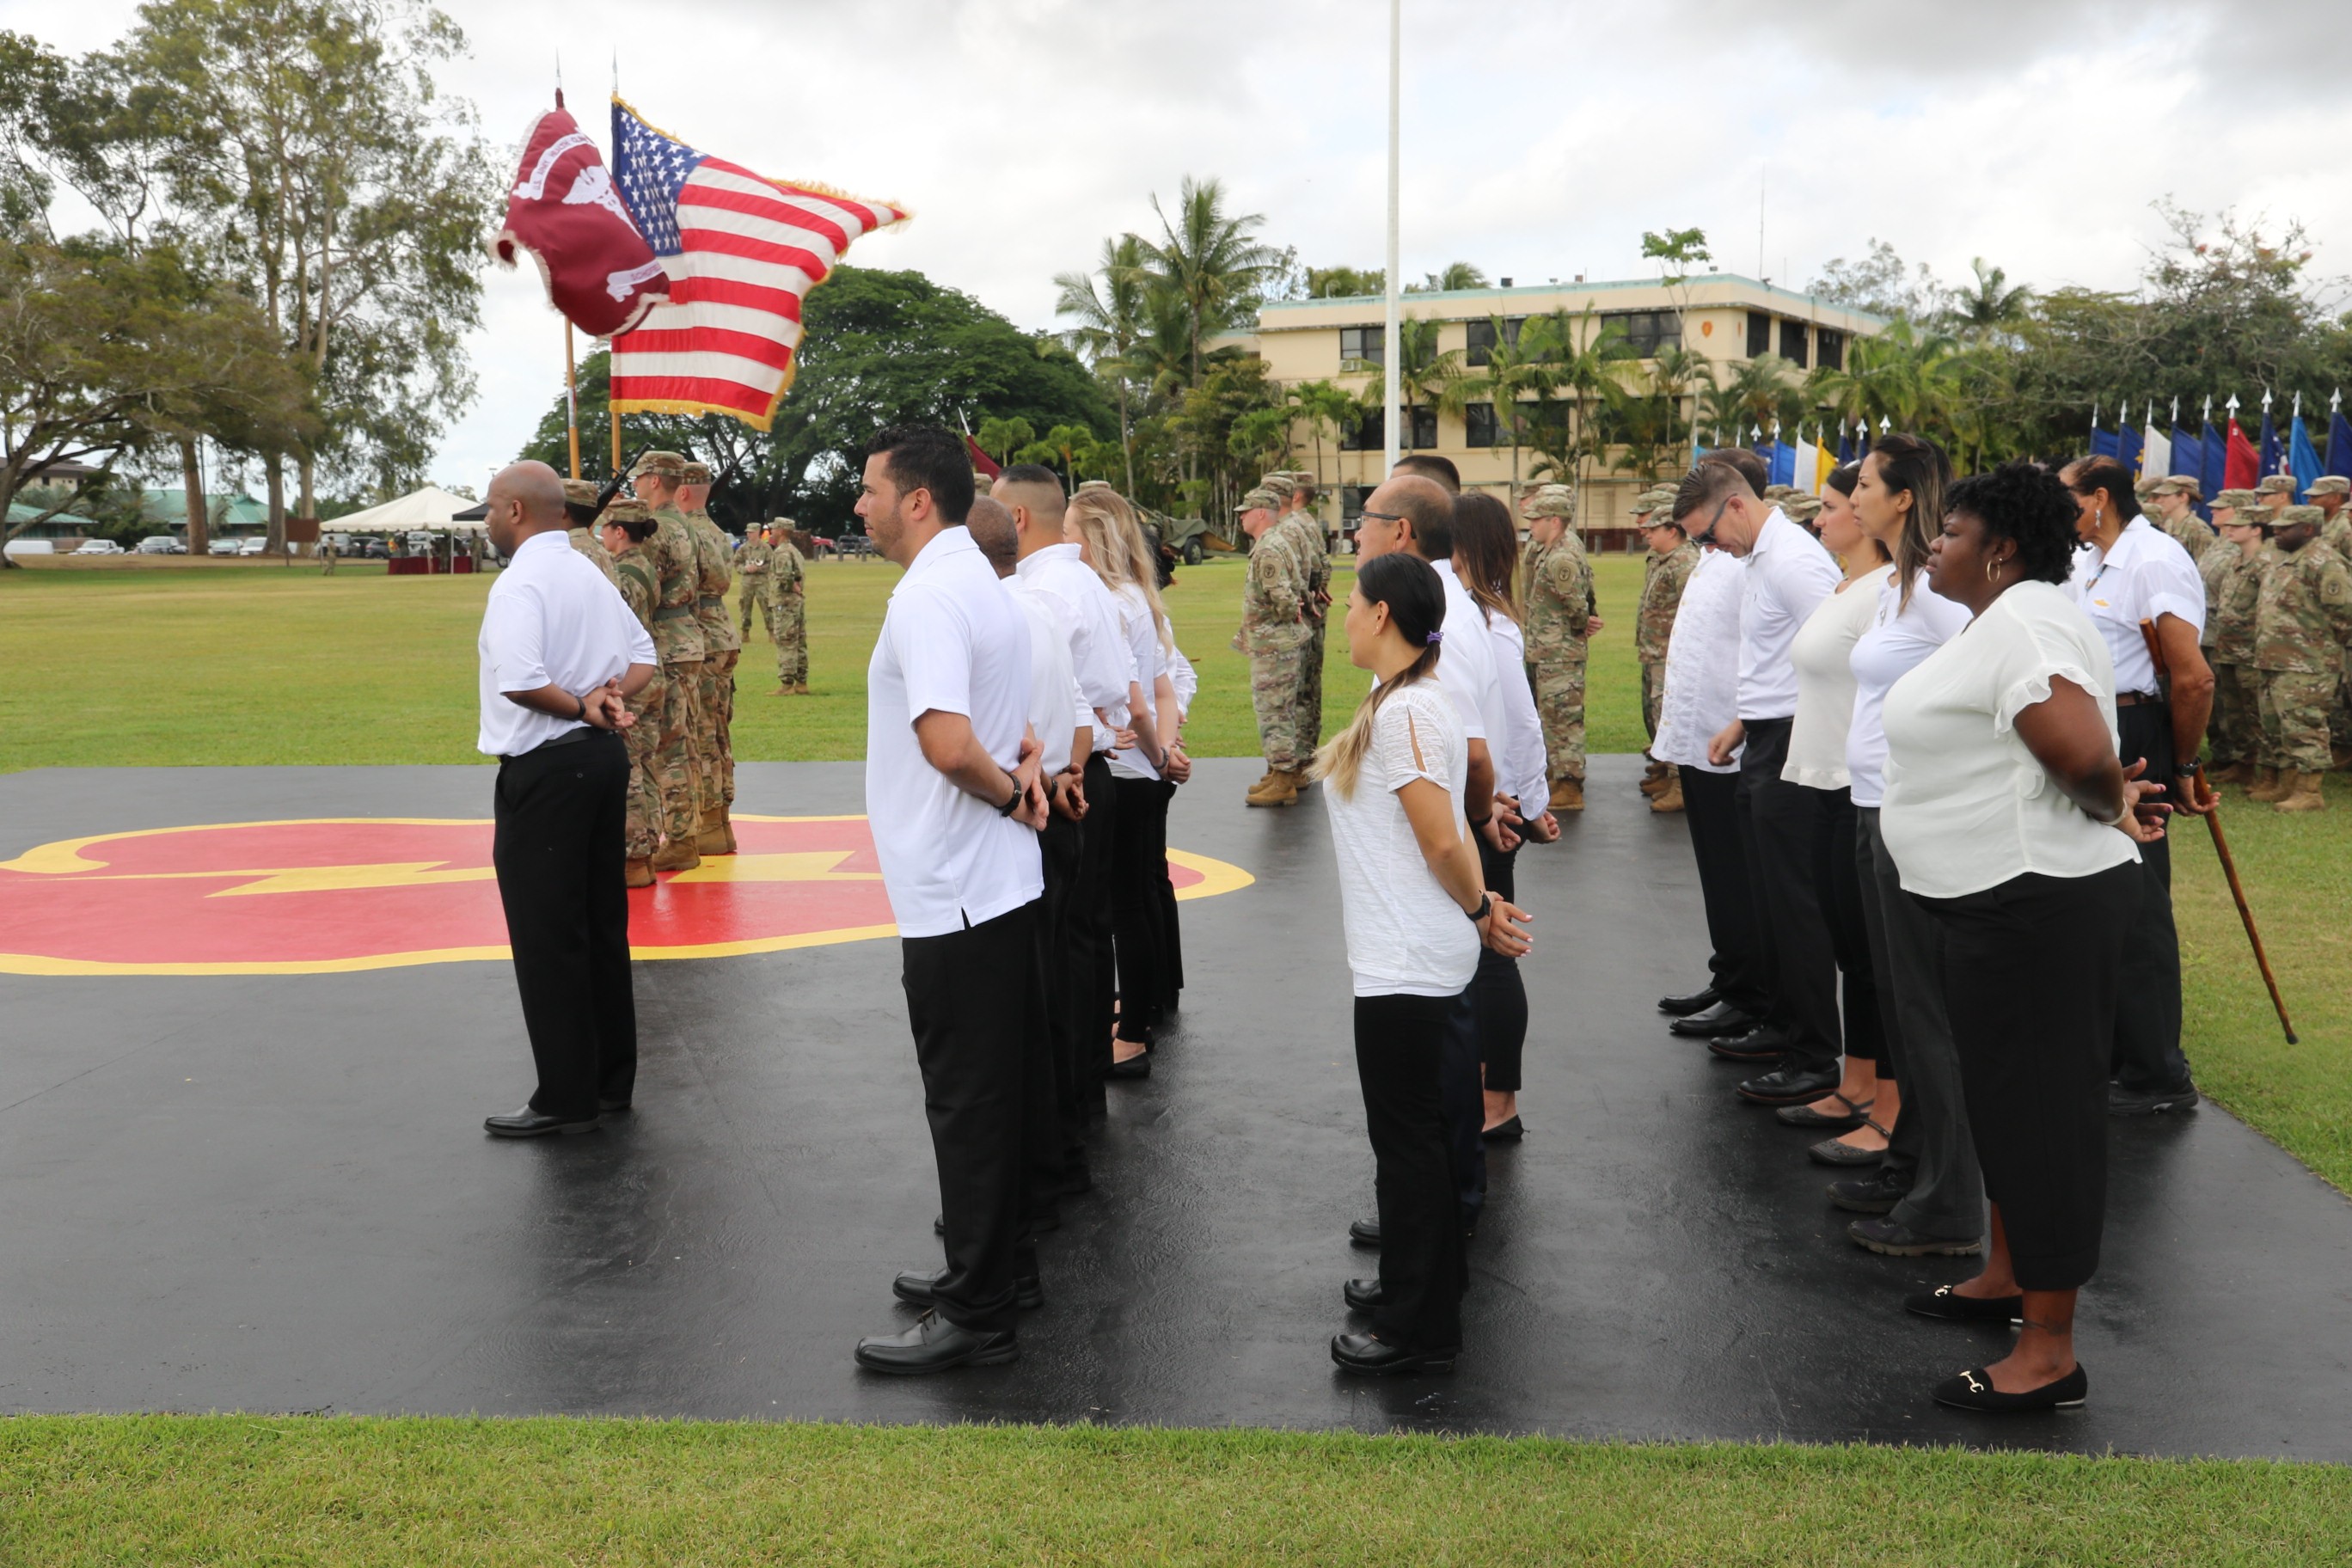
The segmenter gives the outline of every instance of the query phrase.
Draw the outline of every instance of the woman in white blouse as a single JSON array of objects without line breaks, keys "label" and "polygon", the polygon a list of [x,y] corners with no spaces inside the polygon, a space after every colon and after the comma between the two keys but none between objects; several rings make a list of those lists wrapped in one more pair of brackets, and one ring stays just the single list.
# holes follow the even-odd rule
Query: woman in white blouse
[{"label": "woman in white blouse", "polygon": [[[1354,1039],[1376,1175],[1381,1254],[1378,1279],[1349,1280],[1342,1293],[1348,1307],[1370,1314],[1370,1332],[1336,1334],[1330,1353],[1345,1371],[1375,1373],[1450,1370],[1461,1345],[1459,1302],[1468,1277],[1441,1080],[1442,1041],[1485,947],[1510,957],[1528,951],[1520,910],[1487,891],[1458,792],[1468,776],[1467,734],[1448,695],[1431,679],[1442,661],[1445,595],[1434,569],[1408,552],[1394,552],[1362,563],[1344,620],[1351,661],[1379,679],[1346,730],[1318,752],[1309,776],[1324,781],[1354,994]],[[1483,636],[1483,627],[1455,627],[1449,635]]]},{"label": "woman in white blouse", "polygon": [[1855,817],[1848,783],[1845,745],[1855,695],[1849,654],[1874,612],[1878,589],[1893,571],[1885,547],[1860,529],[1850,498],[1853,475],[1842,469],[1823,489],[1817,523],[1819,540],[1841,562],[1843,578],[1799,628],[1790,649],[1799,692],[1781,775],[1814,802],[1813,904],[1820,910],[1843,981],[1843,1067],[1839,1090],[1810,1104],[1783,1107],[1776,1114],[1785,1124],[1848,1133],[1815,1143],[1808,1152],[1817,1163],[1835,1166],[1877,1163],[1896,1107],[1894,1081],[1879,1068],[1884,1032],[1855,860]]},{"label": "woman in white blouse", "polygon": [[2105,1198],[2107,1068],[2126,932],[2141,896],[2138,844],[2161,839],[2166,807],[2151,797],[2161,792],[2116,760],[2114,670],[2103,638],[2064,589],[2074,545],[2074,500],[2060,479],[2022,462],[1955,484],[1930,557],[1929,587],[1974,612],[1971,624],[1893,685],[1883,710],[1888,752],[1881,826],[1906,889],[1942,924],[1945,994],[1973,1136],[1992,1206],[1990,1245],[1980,1275],[1906,1303],[1932,1316],[2023,1323],[2011,1354],[1937,1385],[1937,1402],[1976,1411],[2019,1411],[2081,1405],[2088,1384],[2073,1349],[2076,1293],[2096,1270]]}]

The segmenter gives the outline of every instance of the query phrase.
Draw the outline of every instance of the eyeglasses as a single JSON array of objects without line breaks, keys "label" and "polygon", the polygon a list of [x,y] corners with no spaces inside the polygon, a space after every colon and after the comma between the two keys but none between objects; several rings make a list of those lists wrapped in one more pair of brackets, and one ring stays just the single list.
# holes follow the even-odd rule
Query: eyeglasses
[{"label": "eyeglasses", "polygon": [[1405,521],[1404,514],[1383,512],[1366,508],[1360,510],[1358,515],[1360,520],[1368,519],[1389,522],[1400,522]]}]

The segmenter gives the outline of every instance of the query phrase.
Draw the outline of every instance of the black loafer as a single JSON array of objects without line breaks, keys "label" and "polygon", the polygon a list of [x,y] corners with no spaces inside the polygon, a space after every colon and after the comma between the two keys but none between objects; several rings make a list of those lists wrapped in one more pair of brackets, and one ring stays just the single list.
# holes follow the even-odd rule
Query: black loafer
[{"label": "black loafer", "polygon": [[1940,1237],[1927,1236],[1885,1215],[1853,1220],[1845,1226],[1849,1238],[1865,1249],[1884,1256],[1901,1257],[1945,1256],[1958,1257],[1978,1255],[1983,1247],[1979,1237]]},{"label": "black loafer", "polygon": [[1670,1032],[1678,1037],[1701,1038],[1744,1034],[1757,1026],[1760,1021],[1727,1002],[1717,1001],[1698,1013],[1675,1019],[1669,1026]]},{"label": "black loafer", "polygon": [[1882,1163],[1885,1150],[1863,1150],[1832,1138],[1823,1140],[1809,1146],[1807,1152],[1809,1158],[1814,1163],[1833,1168],[1874,1166]]},{"label": "black loafer", "polygon": [[1525,1130],[1520,1118],[1516,1114],[1502,1122],[1482,1131],[1481,1137],[1484,1142],[1493,1143],[1515,1143],[1522,1141]]},{"label": "black loafer", "polygon": [[[934,1293],[937,1284],[947,1271],[943,1268],[931,1271],[915,1271],[899,1274],[893,1282],[893,1293],[899,1300],[930,1309],[936,1305]],[[1044,1301],[1040,1279],[1034,1275],[1015,1278],[1016,1305],[1020,1310],[1034,1310],[1043,1307]]]},{"label": "black loafer", "polygon": [[1883,1164],[1866,1176],[1844,1178],[1830,1184],[1825,1191],[1832,1204],[1847,1212],[1874,1215],[1888,1214],[1909,1193],[1910,1183],[1892,1176]]},{"label": "black loafer", "polygon": [[1997,1391],[1985,1369],[1970,1369],[1937,1385],[1932,1394],[1937,1403],[1951,1407],[1981,1413],[2011,1414],[2080,1407],[2086,1402],[2087,1378],[2079,1363],[2076,1367],[2051,1383],[2021,1393],[2006,1394]]},{"label": "black loafer", "polygon": [[1774,1106],[1806,1102],[1821,1098],[1841,1081],[1841,1071],[1835,1065],[1822,1068],[1809,1070],[1783,1068],[1741,1083],[1737,1090],[1740,1098],[1751,1103]]},{"label": "black loafer", "polygon": [[1913,1314],[1941,1321],[2015,1324],[2021,1323],[2022,1294],[1991,1298],[1972,1298],[1958,1296],[1949,1285],[1905,1298],[1904,1309]]},{"label": "black loafer", "polygon": [[1368,1247],[1378,1247],[1381,1245],[1380,1222],[1376,1219],[1351,1221],[1349,1229],[1349,1237],[1351,1245]]},{"label": "black loafer", "polygon": [[1331,1340],[1331,1359],[1343,1370],[1362,1374],[1380,1375],[1416,1373],[1447,1373],[1453,1371],[1459,1347],[1421,1352],[1406,1351],[1385,1343],[1370,1334],[1339,1333]]},{"label": "black loafer", "polygon": [[1738,1036],[1715,1037],[1708,1040],[1707,1050],[1718,1058],[1738,1062],[1779,1061],[1785,1057],[1791,1043],[1788,1033],[1778,1026],[1767,1024]]},{"label": "black loafer", "polygon": [[1775,1119],[1784,1125],[1840,1134],[1862,1125],[1874,1101],[1864,1101],[1859,1106],[1840,1093],[1831,1097],[1837,1102],[1849,1108],[1845,1113],[1826,1112],[1817,1110],[1812,1103],[1780,1108],[1774,1113]]},{"label": "black loafer", "polygon": [[1150,1077],[1150,1053],[1147,1050],[1123,1061],[1115,1060],[1107,1070],[1106,1077],[1110,1079],[1142,1079]]},{"label": "black loafer", "polygon": [[1656,1005],[1661,1013],[1678,1018],[1686,1017],[1708,1008],[1720,1000],[1719,992],[1711,985],[1694,994],[1660,998]]},{"label": "black loafer", "polygon": [[855,1350],[855,1359],[860,1366],[877,1373],[904,1375],[927,1374],[958,1367],[1002,1364],[1018,1359],[1016,1338],[1013,1332],[982,1332],[956,1326],[932,1310],[903,1332],[861,1338]]},{"label": "black loafer", "polygon": [[526,1139],[554,1135],[568,1135],[596,1131],[601,1124],[599,1118],[570,1119],[541,1113],[527,1105],[513,1113],[487,1117],[484,1122],[485,1130],[493,1136],[510,1139]]},{"label": "black loafer", "polygon": [[2108,1113],[2116,1117],[2140,1117],[2189,1110],[2197,1106],[2200,1098],[2193,1083],[2185,1081],[2179,1087],[2166,1090],[2134,1090],[2111,1082],[2108,1091]]},{"label": "black loafer", "polygon": [[1343,1287],[1343,1300],[1349,1309],[1361,1311],[1370,1311],[1384,1305],[1384,1295],[1381,1282],[1377,1278],[1368,1279],[1352,1279],[1346,1281]]}]

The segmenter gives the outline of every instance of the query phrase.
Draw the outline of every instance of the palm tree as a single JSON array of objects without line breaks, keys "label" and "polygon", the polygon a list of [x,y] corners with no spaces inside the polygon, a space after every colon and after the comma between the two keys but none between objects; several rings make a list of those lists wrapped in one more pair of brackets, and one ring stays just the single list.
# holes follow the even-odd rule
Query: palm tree
[{"label": "palm tree", "polygon": [[1692,397],[1691,416],[1694,426],[1699,411],[1696,395],[1702,388],[1711,390],[1716,386],[1715,363],[1703,355],[1678,344],[1661,347],[1653,357],[1650,379],[1653,389],[1665,402],[1667,409],[1667,444],[1674,445],[1689,432],[1678,428],[1685,399]]},{"label": "palm tree", "polygon": [[1885,419],[1894,427],[1913,431],[1942,419],[1959,397],[1959,346],[1950,335],[1932,330],[1922,331],[1907,320],[1897,320],[1881,335],[1858,339],[1852,344],[1843,369],[1817,371],[1809,388],[1812,397],[1836,417],[1859,417],[1867,425]]},{"label": "palm tree", "polygon": [[1739,427],[1768,426],[1783,416],[1790,390],[1792,363],[1780,356],[1768,353],[1738,364],[1721,390],[1723,396],[1709,411],[1731,414],[1731,423]]},{"label": "palm tree", "polygon": [[1608,405],[1622,395],[1622,370],[1637,362],[1635,353],[1616,324],[1605,321],[1589,309],[1579,311],[1562,308],[1528,320],[1521,328],[1521,350],[1541,355],[1546,365],[1545,395],[1567,395],[1572,406],[1573,426],[1563,426],[1555,443],[1538,446],[1552,461],[1543,469],[1561,481],[1581,485],[1583,461],[1601,457],[1604,446],[1591,411],[1595,403]]},{"label": "palm tree", "polygon": [[1336,431],[1344,429],[1353,401],[1345,389],[1327,378],[1295,384],[1285,392],[1286,399],[1307,423],[1315,446],[1318,485],[1323,484],[1323,431],[1327,424]]},{"label": "palm tree", "polygon": [[1980,256],[1972,259],[1973,284],[1954,292],[1948,317],[1960,335],[1975,342],[2012,341],[2018,330],[2029,318],[2036,296],[2028,285],[2007,286],[2005,269],[1989,266]]},{"label": "palm tree", "polygon": [[[1400,448],[1409,444],[1414,411],[1425,405],[1439,412],[1457,412],[1460,400],[1455,390],[1465,374],[1461,350],[1438,350],[1440,324],[1433,320],[1408,318],[1400,321],[1400,417],[1405,427],[1400,434]],[[1385,410],[1384,381],[1377,376],[1364,386],[1360,402],[1369,411]]]},{"label": "palm tree", "polygon": [[1467,262],[1456,261],[1449,264],[1440,272],[1426,274],[1423,284],[1404,286],[1404,292],[1422,292],[1475,289],[1487,287],[1489,280],[1481,269]]},{"label": "palm tree", "polygon": [[1540,331],[1530,343],[1524,329],[1515,335],[1500,315],[1489,317],[1493,339],[1485,373],[1465,374],[1449,388],[1451,399],[1457,405],[1490,399],[1499,432],[1509,446],[1511,456],[1510,500],[1516,504],[1519,490],[1518,454],[1524,438],[1519,409],[1523,394],[1533,394],[1539,401],[1548,398],[1555,371],[1547,359],[1547,345]]},{"label": "palm tree", "polygon": [[1130,405],[1133,353],[1146,329],[1146,297],[1149,288],[1139,238],[1130,234],[1104,240],[1100,267],[1094,275],[1072,272],[1056,275],[1056,313],[1076,322],[1063,333],[1072,349],[1086,357],[1097,374],[1112,381],[1118,414],[1128,494],[1136,493]]},{"label": "palm tree", "polygon": [[1152,198],[1153,211],[1161,222],[1162,235],[1158,242],[1138,240],[1138,255],[1153,287],[1182,301],[1190,385],[1200,384],[1206,339],[1243,322],[1255,304],[1260,289],[1272,278],[1282,261],[1279,253],[1254,238],[1263,215],[1228,215],[1224,210],[1225,193],[1217,179],[1196,182],[1189,175],[1182,180],[1174,219],[1162,210],[1156,195]]}]

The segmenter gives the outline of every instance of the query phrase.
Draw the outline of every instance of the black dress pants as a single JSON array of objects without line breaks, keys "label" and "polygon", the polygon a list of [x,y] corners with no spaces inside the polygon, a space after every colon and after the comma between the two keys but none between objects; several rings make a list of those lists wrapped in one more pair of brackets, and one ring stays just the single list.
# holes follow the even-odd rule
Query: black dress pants
[{"label": "black dress pants", "polygon": [[1844,1052],[1849,1058],[1881,1064],[1881,1070],[1892,1077],[1894,1069],[1888,1066],[1878,978],[1860,874],[1857,815],[1849,788],[1811,791],[1827,798],[1815,847],[1815,881],[1822,897],[1837,971],[1842,978],[1842,1018]]},{"label": "black dress pants", "polygon": [[1416,1352],[1457,1348],[1461,1340],[1459,1304],[1467,1283],[1467,1267],[1441,1078],[1445,1042],[1459,998],[1389,994],[1354,999],[1354,1037],[1368,1131],[1376,1163],[1376,1200],[1382,1243],[1380,1260],[1382,1305],[1371,1314],[1371,1330],[1383,1342]]},{"label": "black dress pants", "polygon": [[1987,1196],[1999,1206],[2017,1279],[2027,1290],[2077,1289],[2095,1273],[2103,1230],[2107,1164],[2107,1068],[2126,939],[2145,884],[2138,866],[2122,865],[2089,877],[2058,878],[2029,873],[1964,898],[1917,900],[1945,926],[1943,989]]},{"label": "black dress pants", "polygon": [[[1482,946],[1470,990],[1475,1008],[1486,1090],[1515,1093],[1521,1086],[1521,1063],[1529,1014],[1527,994],[1517,961]],[[1476,839],[1486,889],[1503,900],[1515,902],[1515,863],[1517,848],[1499,853],[1492,848],[1482,835]]]},{"label": "black dress pants", "polygon": [[1481,1080],[1482,1054],[1475,1001],[1468,990],[1446,1000],[1440,1068],[1442,1094],[1461,1224],[1474,1226],[1482,1209],[1486,1183],[1486,1156],[1484,1137],[1484,1102]]},{"label": "black dress pants", "polygon": [[[2134,921],[2126,935],[2110,1066],[2112,1077],[2126,1089],[2168,1091],[2188,1083],[2192,1076],[2180,1042],[2182,1008],[2179,949],[2169,883],[2169,839],[2140,845],[2142,893]],[[2176,760],[2168,703],[2142,702],[2117,708],[2120,758],[2126,766],[2145,757],[2147,779],[2169,782]]]},{"label": "black dress pants", "polygon": [[1685,815],[1699,877],[1711,948],[1712,985],[1721,997],[1754,1018],[1763,1019],[1770,1012],[1770,994],[1745,847],[1746,830],[1737,799],[1738,774],[1712,773],[1684,765],[1678,769],[1685,807]]},{"label": "black dress pants", "polygon": [[1842,1050],[1835,956],[1822,889],[1816,879],[1822,837],[1829,829],[1828,794],[1783,780],[1791,719],[1747,721],[1738,786],[1748,868],[1772,1001],[1770,1016],[1786,1029],[1791,1041],[1783,1063],[1790,1070],[1818,1071],[1835,1068]]},{"label": "black dress pants", "polygon": [[501,762],[495,783],[493,862],[509,934],[520,1002],[539,1079],[529,1104],[535,1111],[569,1120],[593,1120],[600,1099],[625,1102],[632,1099],[637,1056],[623,855],[630,764],[624,739],[609,731],[590,731]]},{"label": "black dress pants", "polygon": [[[1037,1144],[1055,1146],[1051,1111],[1051,1065],[1040,1020],[1044,1004],[1035,949],[1038,904],[1034,902],[967,929],[940,935],[902,939],[902,974],[935,1153],[947,1269],[934,1293],[940,1314],[952,1323],[981,1331],[1006,1331],[1014,1328],[1016,1278],[1036,1272],[1030,1218]],[[1047,1121],[1042,1127],[1032,1109],[1043,1105]]]},{"label": "black dress pants", "polygon": [[1163,782],[1162,787],[1166,799],[1158,820],[1160,872],[1157,884],[1163,936],[1161,975],[1164,1010],[1171,1012],[1177,1010],[1184,984],[1180,916],[1175,889],[1168,871],[1166,836],[1167,818],[1178,786]]},{"label": "black dress pants", "polygon": [[1040,839],[1045,889],[1037,926],[1037,942],[1045,1004],[1043,1027],[1049,1043],[1053,1070],[1055,1118],[1059,1132],[1065,1173],[1084,1167],[1087,1108],[1082,1044],[1091,973],[1081,974],[1072,938],[1083,855],[1083,823],[1051,815]]},{"label": "black dress pants", "polygon": [[1097,752],[1087,760],[1083,777],[1088,812],[1082,825],[1080,867],[1070,914],[1072,981],[1083,989],[1080,1037],[1081,1091],[1090,1115],[1105,1109],[1105,1079],[1111,1062],[1116,987],[1114,932],[1113,858],[1119,799],[1106,753]]},{"label": "black dress pants", "polygon": [[1112,905],[1118,1002],[1118,1037],[1122,1040],[1148,1044],[1150,1030],[1160,1021],[1166,997],[1163,977],[1164,944],[1160,897],[1154,881],[1165,881],[1164,842],[1168,795],[1161,781],[1114,776],[1114,788],[1119,801],[1111,854]]}]

